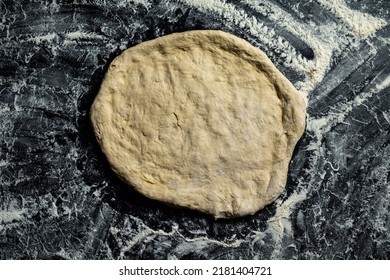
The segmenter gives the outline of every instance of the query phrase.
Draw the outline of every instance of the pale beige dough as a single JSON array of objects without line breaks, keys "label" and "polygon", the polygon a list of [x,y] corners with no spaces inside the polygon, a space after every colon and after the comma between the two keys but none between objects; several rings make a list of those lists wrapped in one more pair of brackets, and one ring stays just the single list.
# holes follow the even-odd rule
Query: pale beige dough
[{"label": "pale beige dough", "polygon": [[305,130],[306,105],[303,98],[276,68],[263,52],[241,39],[227,33],[209,30],[178,33],[142,43],[125,51],[111,63],[90,112],[91,121],[98,141],[114,172],[132,187],[147,197],[175,206],[190,208],[212,215],[216,218],[229,218],[253,214],[275,200],[284,190],[289,165],[294,147]]}]

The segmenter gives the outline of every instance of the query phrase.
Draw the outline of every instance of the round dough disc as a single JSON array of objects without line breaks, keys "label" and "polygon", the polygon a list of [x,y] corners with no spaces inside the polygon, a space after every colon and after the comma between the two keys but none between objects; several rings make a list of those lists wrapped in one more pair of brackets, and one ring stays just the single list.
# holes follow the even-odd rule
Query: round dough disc
[{"label": "round dough disc", "polygon": [[276,68],[263,52],[241,39],[225,32],[208,30],[177,33],[142,43],[125,51],[111,63],[90,112],[91,121],[98,141],[114,172],[132,187],[146,196],[170,205],[194,209],[212,215],[216,218],[229,218],[253,214],[275,200],[284,189],[290,160],[295,145],[304,132],[306,111],[306,105],[303,98]]}]

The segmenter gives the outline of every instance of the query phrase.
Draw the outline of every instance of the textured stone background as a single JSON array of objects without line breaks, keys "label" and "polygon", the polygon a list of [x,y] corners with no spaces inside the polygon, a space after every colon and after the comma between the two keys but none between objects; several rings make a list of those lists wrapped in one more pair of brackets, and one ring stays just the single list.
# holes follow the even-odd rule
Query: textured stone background
[{"label": "textured stone background", "polygon": [[[0,259],[358,259],[390,259],[390,182],[390,52],[389,1],[330,1],[335,9],[320,0],[228,1],[172,1],[135,0],[131,1],[16,1],[0,0]],[[253,216],[232,220],[217,220],[191,211],[172,209],[138,195],[120,182],[110,169],[95,140],[88,118],[88,112],[110,61],[125,49],[147,40],[171,33],[195,29],[218,29],[230,32],[245,39],[266,52],[276,65],[308,98],[308,127],[294,154],[286,190],[276,202]]]}]

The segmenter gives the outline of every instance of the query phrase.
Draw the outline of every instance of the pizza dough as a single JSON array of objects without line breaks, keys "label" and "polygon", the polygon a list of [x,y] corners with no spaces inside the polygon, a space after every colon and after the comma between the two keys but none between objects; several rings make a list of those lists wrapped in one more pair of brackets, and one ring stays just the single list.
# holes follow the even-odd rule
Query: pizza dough
[{"label": "pizza dough", "polygon": [[89,114],[97,139],[114,172],[134,189],[148,197],[170,205],[193,209],[212,215],[216,218],[229,218],[253,214],[275,200],[284,190],[289,165],[294,147],[304,131],[306,111],[305,101],[289,82],[275,67],[265,54],[242,39],[221,31],[208,30],[177,33],[142,43],[125,51],[111,63]]}]

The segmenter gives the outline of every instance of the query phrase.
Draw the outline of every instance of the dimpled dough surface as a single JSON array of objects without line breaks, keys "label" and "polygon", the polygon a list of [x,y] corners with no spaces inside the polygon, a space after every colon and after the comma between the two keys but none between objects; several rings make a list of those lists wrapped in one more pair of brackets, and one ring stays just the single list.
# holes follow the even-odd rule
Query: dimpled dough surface
[{"label": "dimpled dough surface", "polygon": [[107,72],[91,109],[91,120],[98,141],[113,170],[119,177],[145,196],[170,205],[193,209],[212,215],[216,218],[229,218],[252,214],[274,201],[284,189],[289,165],[294,147],[303,133],[305,125],[306,106],[304,100],[289,82],[275,67],[265,54],[245,41],[226,32],[211,31],[193,31],[173,34],[140,44],[125,51],[112,62]]}]

